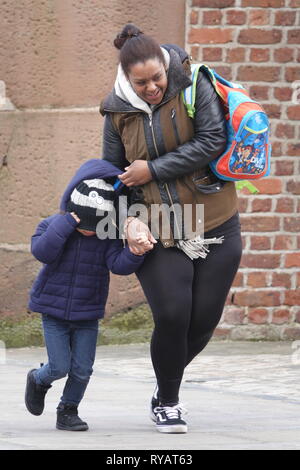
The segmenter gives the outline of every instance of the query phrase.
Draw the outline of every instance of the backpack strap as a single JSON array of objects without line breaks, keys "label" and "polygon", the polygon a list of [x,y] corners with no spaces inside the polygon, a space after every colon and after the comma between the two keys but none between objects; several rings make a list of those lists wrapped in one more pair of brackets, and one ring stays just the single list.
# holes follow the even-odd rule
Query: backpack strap
[{"label": "backpack strap", "polygon": [[[191,69],[192,73],[191,78],[192,84],[181,92],[183,102],[187,110],[188,116],[194,119],[195,111],[196,91],[197,81],[200,69],[203,70],[210,79],[212,84],[214,87],[217,94],[219,95],[223,102],[226,102],[226,98],[224,98],[223,94],[219,86],[218,87],[218,82],[230,88],[239,88],[243,90],[245,89],[242,85],[230,82],[220,76],[214,71],[204,64],[191,64]],[[236,189],[240,190],[246,187],[249,192],[253,194],[259,192],[258,188],[251,183],[251,182],[247,180],[235,181]]]},{"label": "backpack strap", "polygon": [[236,189],[239,190],[243,189],[245,186],[249,191],[250,193],[254,194],[259,192],[258,188],[249,181],[247,180],[241,180],[235,182]]},{"label": "backpack strap", "polygon": [[189,117],[194,118],[195,112],[196,91],[197,81],[200,69],[204,70],[209,77],[217,93],[220,94],[217,84],[216,78],[213,71],[206,65],[201,63],[199,64],[191,64],[191,69],[192,73],[191,78],[192,84],[181,92],[183,101],[186,107],[187,111]]},{"label": "backpack strap", "polygon": [[203,64],[191,64],[191,69],[192,73],[191,78],[192,84],[181,92],[183,101],[186,107],[187,111],[189,117],[194,118],[195,110],[196,91],[196,87],[199,71],[202,65]]}]

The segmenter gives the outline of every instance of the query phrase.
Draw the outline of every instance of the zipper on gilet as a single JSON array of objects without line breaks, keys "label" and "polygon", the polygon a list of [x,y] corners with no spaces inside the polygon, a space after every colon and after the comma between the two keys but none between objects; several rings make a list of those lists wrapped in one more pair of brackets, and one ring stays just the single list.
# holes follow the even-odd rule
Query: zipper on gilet
[{"label": "zipper on gilet", "polygon": [[178,146],[181,145],[178,129],[176,119],[176,110],[173,108],[172,107],[171,113],[171,117],[174,133],[176,138],[176,142]]},{"label": "zipper on gilet", "polygon": [[[157,157],[158,158],[160,157],[155,137],[153,126],[153,118],[152,114],[149,114],[149,124],[151,129],[153,141]],[[168,196],[169,200],[171,206],[174,206],[174,202],[171,195],[169,187],[167,183],[164,183],[163,185],[166,192]],[[176,212],[174,212],[174,220],[175,220],[178,232],[179,234],[180,232],[178,222],[176,216]]]}]

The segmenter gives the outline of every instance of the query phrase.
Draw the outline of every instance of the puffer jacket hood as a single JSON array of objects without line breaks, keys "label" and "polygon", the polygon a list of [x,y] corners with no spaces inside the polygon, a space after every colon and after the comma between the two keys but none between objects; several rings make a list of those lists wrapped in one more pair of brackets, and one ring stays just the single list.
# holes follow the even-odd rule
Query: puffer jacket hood
[{"label": "puffer jacket hood", "polygon": [[183,63],[190,58],[188,54],[184,49],[179,46],[175,44],[162,44],[161,48],[162,47],[169,52],[171,49],[175,51],[179,56],[181,60],[182,64]]},{"label": "puffer jacket hood", "polygon": [[[98,159],[91,159],[83,164],[74,175],[67,187],[61,200],[60,208],[66,214],[55,214],[41,221],[31,239],[31,252],[43,265],[31,289],[28,307],[32,311],[52,316],[59,319],[71,321],[92,320],[103,317],[109,289],[109,272],[120,275],[128,275],[136,271],[142,264],[145,256],[138,256],[131,253],[127,244],[124,248],[122,240],[117,238],[111,238],[99,239],[96,235],[88,237],[76,230],[78,223],[69,212],[65,210],[72,191],[82,180],[98,178],[107,180],[112,179],[119,183],[117,176],[123,172],[109,162]],[[120,184],[116,192],[116,197],[120,191]]]},{"label": "puffer jacket hood", "polygon": [[[113,165],[109,162],[104,160],[98,159],[90,159],[80,166],[71,180],[68,185],[62,197],[60,204],[60,211],[66,211],[66,207],[69,200],[72,192],[77,185],[82,181],[88,179],[92,179],[96,178],[107,179],[115,178],[115,181],[118,182],[117,176],[123,173],[123,171]],[[115,190],[117,196],[121,189],[121,185]]]}]

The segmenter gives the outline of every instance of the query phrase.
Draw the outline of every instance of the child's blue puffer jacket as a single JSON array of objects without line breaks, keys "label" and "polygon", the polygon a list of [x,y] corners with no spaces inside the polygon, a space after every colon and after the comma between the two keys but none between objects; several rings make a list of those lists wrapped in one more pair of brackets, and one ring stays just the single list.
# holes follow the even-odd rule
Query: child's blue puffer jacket
[{"label": "child's blue puffer jacket", "polygon": [[[122,275],[127,275],[136,271],[141,265],[144,260],[144,256],[136,256],[130,252],[128,246],[124,248],[122,240],[99,239],[96,235],[88,237],[83,235],[76,230],[77,223],[70,213],[58,214],[49,217],[41,222],[32,238],[31,245],[32,254],[44,265],[34,283],[30,293],[29,309],[64,320],[91,320],[103,317],[109,289],[109,271]],[[81,180],[91,178],[100,178],[106,176],[113,176],[122,173],[108,162],[94,159],[94,164],[90,165],[91,160],[81,167],[84,171],[79,170],[68,187],[63,197],[61,205],[62,210],[73,189]]]}]

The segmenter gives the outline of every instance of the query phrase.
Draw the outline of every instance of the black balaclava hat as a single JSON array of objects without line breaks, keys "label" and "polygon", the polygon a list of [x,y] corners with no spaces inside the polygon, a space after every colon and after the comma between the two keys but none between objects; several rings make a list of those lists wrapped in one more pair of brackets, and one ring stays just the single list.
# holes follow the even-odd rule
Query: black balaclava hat
[{"label": "black balaclava hat", "polygon": [[110,212],[113,211],[114,205],[113,206],[114,196],[114,187],[109,183],[102,179],[91,179],[89,180],[84,180],[79,183],[72,192],[69,200],[65,209],[69,212],[74,212],[79,217],[80,221],[78,228],[96,232],[97,223]]}]

